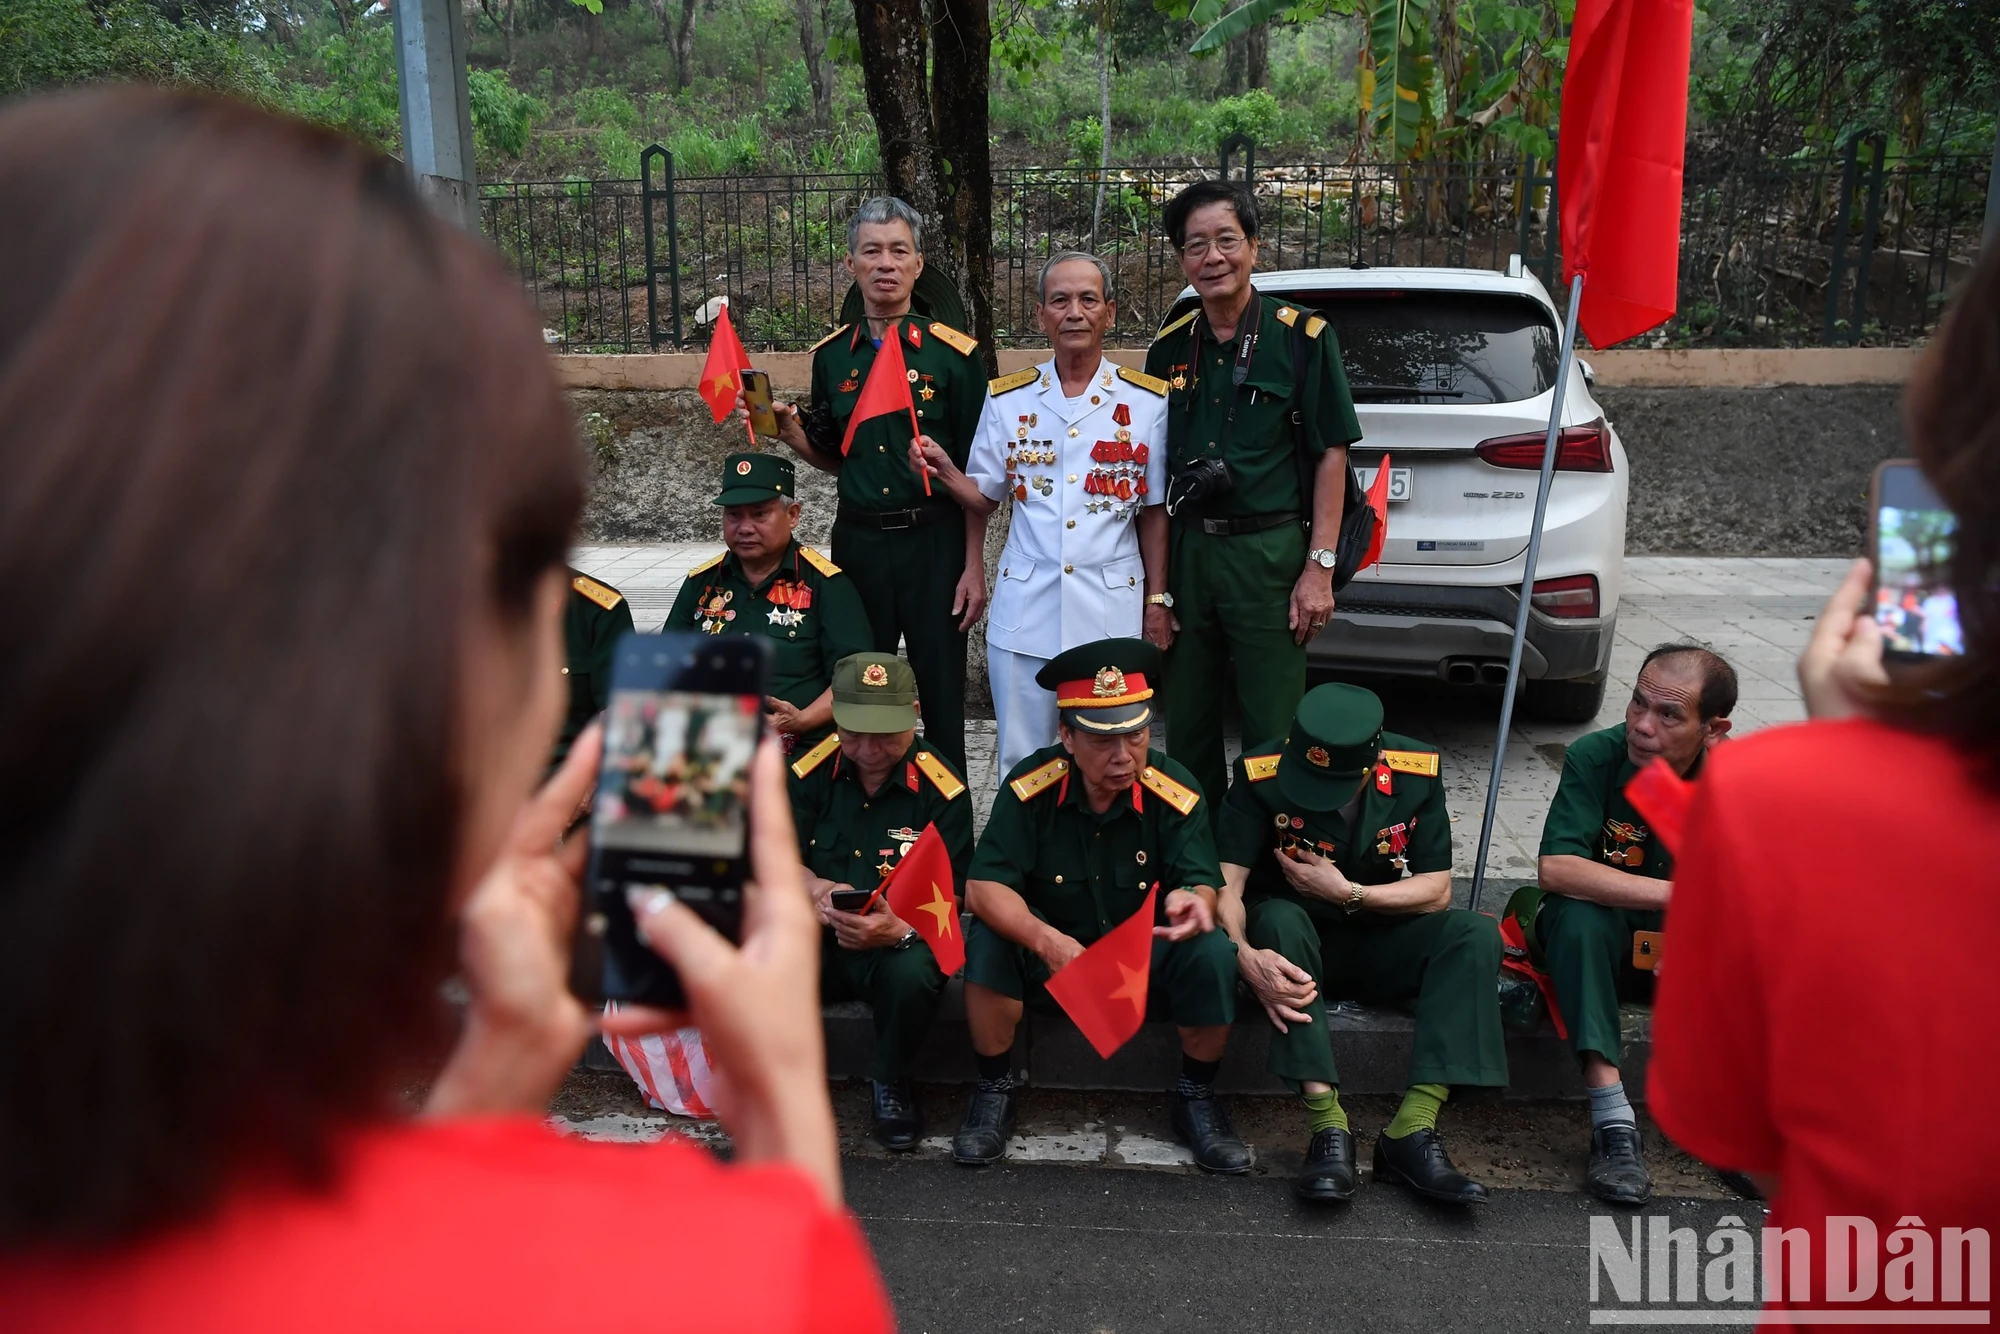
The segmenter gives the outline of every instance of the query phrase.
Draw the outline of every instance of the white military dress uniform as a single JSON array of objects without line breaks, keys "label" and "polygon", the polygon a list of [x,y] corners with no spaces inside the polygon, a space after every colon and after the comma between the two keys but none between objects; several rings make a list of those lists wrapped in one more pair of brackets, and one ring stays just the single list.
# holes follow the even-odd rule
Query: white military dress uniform
[{"label": "white military dress uniform", "polygon": [[998,761],[1002,775],[1030,753],[1057,740],[1055,697],[1033,680],[1043,664],[1067,648],[1106,637],[1141,636],[1146,581],[1135,522],[1141,508],[1165,501],[1167,383],[1102,359],[1087,388],[1076,399],[1066,398],[1053,361],[993,380],[965,473],[989,500],[1013,497],[1011,521],[987,615],[988,665],[998,727]]}]

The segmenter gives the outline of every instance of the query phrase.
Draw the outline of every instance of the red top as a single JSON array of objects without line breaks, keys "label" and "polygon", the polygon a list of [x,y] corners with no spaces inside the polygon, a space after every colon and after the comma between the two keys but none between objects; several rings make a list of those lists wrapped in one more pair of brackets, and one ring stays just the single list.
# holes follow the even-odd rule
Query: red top
[{"label": "red top", "polygon": [[[2000,1236],[2000,1143],[1992,1132],[2000,1091],[1995,1032],[2000,1016],[2000,797],[1980,787],[1968,762],[1946,742],[1859,720],[1776,728],[1716,749],[1695,792],[1666,919],[1647,1092],[1653,1117],[1679,1145],[1714,1166],[1782,1175],[1769,1225],[1810,1231],[1812,1289],[1780,1305],[1847,1307],[1827,1291],[1828,1216],[1866,1216],[1878,1238],[1858,1283],[1879,1279],[1872,1304],[1908,1307],[1885,1299],[1933,1274],[1935,1300],[1943,1301],[1958,1270],[1963,1302],[1987,1271],[1987,1238],[1976,1238],[1969,1271],[1946,1259],[1944,1230],[1981,1228]],[[1906,1218],[1929,1233],[1931,1246],[1891,1235]]]},{"label": "red top", "polygon": [[823,1207],[805,1176],[786,1167],[726,1167],[678,1136],[654,1145],[592,1144],[561,1136],[530,1118],[399,1124],[360,1137],[337,1189],[326,1196],[289,1192],[242,1192],[216,1218],[117,1252],[78,1259],[0,1260],[0,1321],[10,1332],[77,1331],[332,1334],[465,1331],[642,1330],[888,1334],[894,1322],[873,1258],[852,1216]]}]

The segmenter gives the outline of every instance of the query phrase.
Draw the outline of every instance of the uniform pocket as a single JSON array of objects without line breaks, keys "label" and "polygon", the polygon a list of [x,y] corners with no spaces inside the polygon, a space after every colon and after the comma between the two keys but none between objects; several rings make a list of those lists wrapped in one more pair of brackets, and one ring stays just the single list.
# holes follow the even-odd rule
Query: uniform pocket
[{"label": "uniform pocket", "polygon": [[1108,636],[1136,636],[1139,632],[1143,614],[1144,570],[1142,557],[1132,556],[1109,561],[1103,567],[1106,622],[1104,633]]},{"label": "uniform pocket", "polygon": [[989,625],[1004,631],[1018,630],[1025,622],[1028,606],[1027,586],[1037,567],[1037,562],[1010,557],[1003,566],[995,583],[992,602],[988,612]]}]

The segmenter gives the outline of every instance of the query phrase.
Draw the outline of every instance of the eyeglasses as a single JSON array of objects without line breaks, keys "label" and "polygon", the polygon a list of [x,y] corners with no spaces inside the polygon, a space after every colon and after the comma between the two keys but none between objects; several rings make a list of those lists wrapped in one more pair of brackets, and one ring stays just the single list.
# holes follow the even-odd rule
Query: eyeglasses
[{"label": "eyeglasses", "polygon": [[1220,255],[1233,256],[1241,251],[1247,239],[1243,235],[1235,233],[1225,233],[1212,238],[1194,238],[1187,240],[1181,251],[1185,257],[1198,261],[1204,259],[1212,248]]}]

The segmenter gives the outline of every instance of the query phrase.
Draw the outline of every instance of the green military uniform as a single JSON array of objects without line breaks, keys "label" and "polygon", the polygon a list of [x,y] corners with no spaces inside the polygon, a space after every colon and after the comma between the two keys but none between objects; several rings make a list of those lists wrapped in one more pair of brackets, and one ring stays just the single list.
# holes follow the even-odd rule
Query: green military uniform
[{"label": "green military uniform", "polygon": [[[774,651],[770,694],[798,708],[808,707],[829,688],[837,661],[872,647],[872,633],[855,583],[822,554],[793,540],[771,573],[753,583],[734,554],[726,552],[689,571],[662,629],[715,634],[761,635],[770,640]],[[716,505],[744,504],[792,494],[793,465],[785,458],[747,453],[730,455],[724,466],[724,486]],[[831,731],[820,727],[800,737],[786,737],[788,754],[808,748]]]},{"label": "green military uniform", "polygon": [[[851,888],[873,890],[901,860],[927,825],[935,824],[951,858],[960,893],[973,843],[971,799],[961,774],[919,738],[891,768],[880,790],[864,791],[857,767],[841,754],[838,734],[827,738],[791,765],[791,803],[802,859],[815,874]],[[946,980],[930,950],[918,939],[871,950],[842,949],[830,929],[822,933],[821,994],[828,1001],[863,1000],[870,1005],[877,1039],[870,1077],[880,1081],[906,1080],[930,1025]],[[906,663],[902,682],[883,685],[903,684],[905,700],[915,696]],[[876,654],[864,654],[858,661],[883,667]]]},{"label": "green military uniform", "polygon": [[578,734],[606,707],[609,699],[613,651],[618,640],[635,628],[629,604],[617,589],[572,569],[571,593],[565,600],[563,624],[565,660],[562,670],[569,687],[569,706],[551,760],[551,768],[561,764]]},{"label": "green military uniform", "polygon": [[[1270,1034],[1269,1071],[1296,1088],[1305,1080],[1339,1085],[1325,1009],[1326,997],[1413,1005],[1416,1027],[1408,1084],[1505,1086],[1508,1071],[1495,983],[1503,947],[1492,920],[1458,908],[1415,915],[1345,910],[1341,905],[1297,893],[1277,865],[1273,853],[1296,844],[1313,848],[1361,887],[1390,883],[1409,875],[1451,870],[1451,829],[1436,748],[1380,729],[1380,701],[1353,686],[1324,686],[1305,697],[1290,736],[1245,749],[1224,802],[1218,838],[1222,861],[1251,868],[1245,891],[1247,943],[1274,951],[1312,975],[1320,992],[1305,1008],[1312,1022]],[[1358,695],[1374,704],[1359,746],[1320,744],[1340,724],[1321,721],[1336,709],[1352,715]],[[1373,768],[1356,795],[1356,774]]]},{"label": "green military uniform", "polygon": [[[929,497],[907,458],[913,431],[908,414],[898,413],[859,422],[838,474],[839,505],[832,537],[832,557],[852,575],[863,599],[876,650],[893,654],[904,640],[923,704],[926,736],[939,753],[963,768],[966,635],[950,611],[964,566],[965,518],[959,506],[941,491]],[[916,316],[895,321],[920,427],[964,467],[984,403],[987,381],[972,338],[946,325]],[[847,424],[878,353],[865,322],[843,326],[814,348],[806,430],[816,448],[838,459]]]},{"label": "green military uniform", "polygon": [[[1541,901],[1535,929],[1575,1051],[1594,1052],[1616,1065],[1621,1051],[1619,1008],[1620,998],[1651,1000],[1653,973],[1632,966],[1633,932],[1661,930],[1663,911],[1618,908],[1548,892]],[[1539,856],[1574,855],[1634,874],[1664,880],[1672,879],[1673,860],[1623,793],[1638,768],[1629,761],[1624,724],[1578,737],[1568,748],[1558,788],[1545,821]]]},{"label": "green military uniform", "polygon": [[[1305,688],[1305,653],[1288,624],[1291,593],[1306,563],[1312,514],[1301,484],[1328,449],[1345,446],[1361,437],[1334,333],[1324,320],[1277,298],[1258,296],[1257,340],[1245,384],[1232,388],[1232,373],[1243,332],[1218,343],[1199,309],[1164,326],[1147,354],[1145,370],[1169,384],[1169,476],[1206,454],[1223,457],[1235,486],[1198,513],[1186,507],[1171,522],[1169,589],[1181,628],[1169,656],[1166,699],[1168,752],[1187,765],[1205,792],[1219,795],[1224,778],[1223,722],[1225,670],[1233,663],[1243,735],[1282,735]],[[1303,365],[1294,366],[1294,326],[1302,328]],[[1225,426],[1232,397],[1236,406],[1234,426]]]}]

